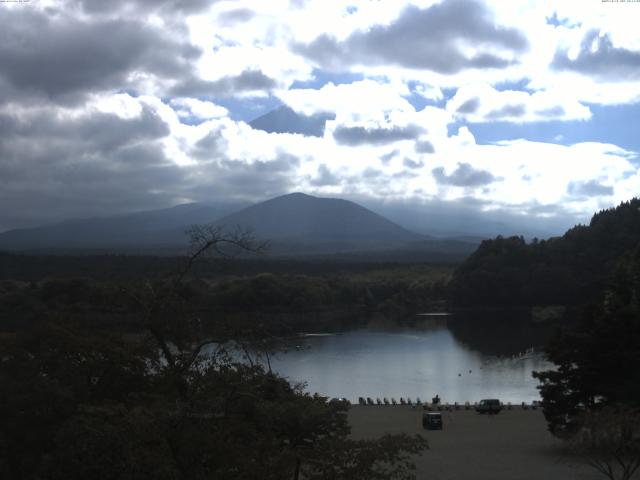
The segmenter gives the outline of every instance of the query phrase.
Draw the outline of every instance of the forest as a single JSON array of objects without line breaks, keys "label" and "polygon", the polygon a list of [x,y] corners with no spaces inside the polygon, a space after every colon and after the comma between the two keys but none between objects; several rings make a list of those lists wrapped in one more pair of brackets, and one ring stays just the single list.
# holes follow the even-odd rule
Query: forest
[{"label": "forest", "polygon": [[635,198],[614,208],[595,213],[588,225],[578,225],[570,229],[562,236],[543,240],[533,239],[528,242],[522,237],[499,237],[483,241],[477,250],[456,269],[449,286],[450,301],[454,306],[465,307],[499,306],[508,307],[528,307],[544,305],[562,305],[577,306],[588,302],[602,292],[610,276],[623,256],[635,248],[640,240],[640,199]]},{"label": "forest", "polygon": [[[212,317],[214,324],[220,316],[249,316],[274,326],[281,325],[279,333],[306,331],[320,331],[324,328],[340,326],[341,322],[356,323],[373,311],[381,311],[399,317],[426,308],[442,308],[446,297],[446,287],[452,271],[447,267],[424,265],[368,265],[366,269],[343,264],[339,270],[330,270],[325,265],[323,274],[306,273],[252,273],[254,266],[248,269],[249,274],[242,275],[242,266],[233,274],[219,272],[213,277],[208,276],[205,269],[213,268],[215,261],[205,258],[203,267],[196,263],[194,272],[181,282],[181,291],[194,308],[202,312],[204,328],[208,326],[207,318]],[[132,314],[133,304],[126,291],[143,281],[162,284],[172,271],[165,270],[164,276],[158,272],[147,277],[144,272],[120,277],[112,275],[109,279],[87,276],[53,276],[30,280],[0,279],[0,315],[5,329],[10,325],[29,325],[43,315],[64,315],[69,318],[81,318],[86,322],[106,325],[118,323],[121,318]],[[180,265],[178,259],[171,259],[170,266]],[[95,264],[95,259],[88,258],[89,264]]]}]

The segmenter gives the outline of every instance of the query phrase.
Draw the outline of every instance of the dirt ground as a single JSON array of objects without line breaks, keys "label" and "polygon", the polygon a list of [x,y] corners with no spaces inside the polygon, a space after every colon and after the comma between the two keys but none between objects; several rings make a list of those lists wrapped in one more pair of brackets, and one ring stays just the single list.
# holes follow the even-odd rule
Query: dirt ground
[{"label": "dirt ground", "polygon": [[546,423],[540,410],[523,410],[519,408],[490,416],[463,410],[443,413],[443,431],[423,430],[421,422],[422,410],[406,406],[354,406],[350,409],[349,416],[353,438],[376,438],[385,433],[423,434],[427,439],[431,448],[416,460],[418,479],[441,480],[575,480],[603,479],[597,472],[563,451],[563,443],[552,436],[546,429]]}]

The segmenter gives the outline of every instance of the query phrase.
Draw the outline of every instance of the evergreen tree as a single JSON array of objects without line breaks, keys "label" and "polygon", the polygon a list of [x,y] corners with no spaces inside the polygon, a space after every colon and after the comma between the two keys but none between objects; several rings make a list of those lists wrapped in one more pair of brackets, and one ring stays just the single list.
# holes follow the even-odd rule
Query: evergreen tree
[{"label": "evergreen tree", "polygon": [[586,308],[581,323],[576,329],[562,331],[547,348],[548,358],[557,365],[555,370],[533,373],[541,382],[540,388],[544,410],[551,431],[557,433],[567,430],[569,425],[585,410],[597,409],[604,406],[621,404],[640,408],[640,311],[640,246],[622,259],[599,305]]}]

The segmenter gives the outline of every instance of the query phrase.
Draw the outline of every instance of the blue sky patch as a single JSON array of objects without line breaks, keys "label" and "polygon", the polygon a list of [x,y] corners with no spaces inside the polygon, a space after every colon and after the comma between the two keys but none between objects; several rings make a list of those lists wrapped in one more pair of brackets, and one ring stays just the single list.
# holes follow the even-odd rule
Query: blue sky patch
[{"label": "blue sky patch", "polygon": [[527,140],[568,145],[584,142],[592,142],[611,143],[631,151],[640,152],[640,136],[638,130],[637,122],[640,117],[640,104],[610,106],[589,105],[593,115],[591,119],[586,121],[559,121],[533,122],[520,124],[507,122],[479,123],[470,123],[462,122],[456,125],[467,125],[476,138],[478,143],[493,143],[502,140],[527,139]]}]

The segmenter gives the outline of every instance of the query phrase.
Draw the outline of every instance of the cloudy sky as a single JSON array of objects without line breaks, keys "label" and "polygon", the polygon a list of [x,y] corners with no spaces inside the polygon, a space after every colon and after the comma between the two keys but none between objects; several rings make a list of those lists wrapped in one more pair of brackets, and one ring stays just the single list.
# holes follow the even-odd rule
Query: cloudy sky
[{"label": "cloudy sky", "polygon": [[[69,218],[166,207],[186,202],[255,201],[294,191],[353,199],[386,211],[410,211],[422,216],[450,211],[473,212],[481,218],[517,218],[530,225],[565,225],[587,218],[594,211],[631,198],[639,192],[640,110],[640,3],[597,0],[350,0],[24,0],[0,2],[0,230]],[[296,112],[300,121],[320,122],[320,130],[309,133],[271,133],[251,127],[248,122],[284,105]]]}]

